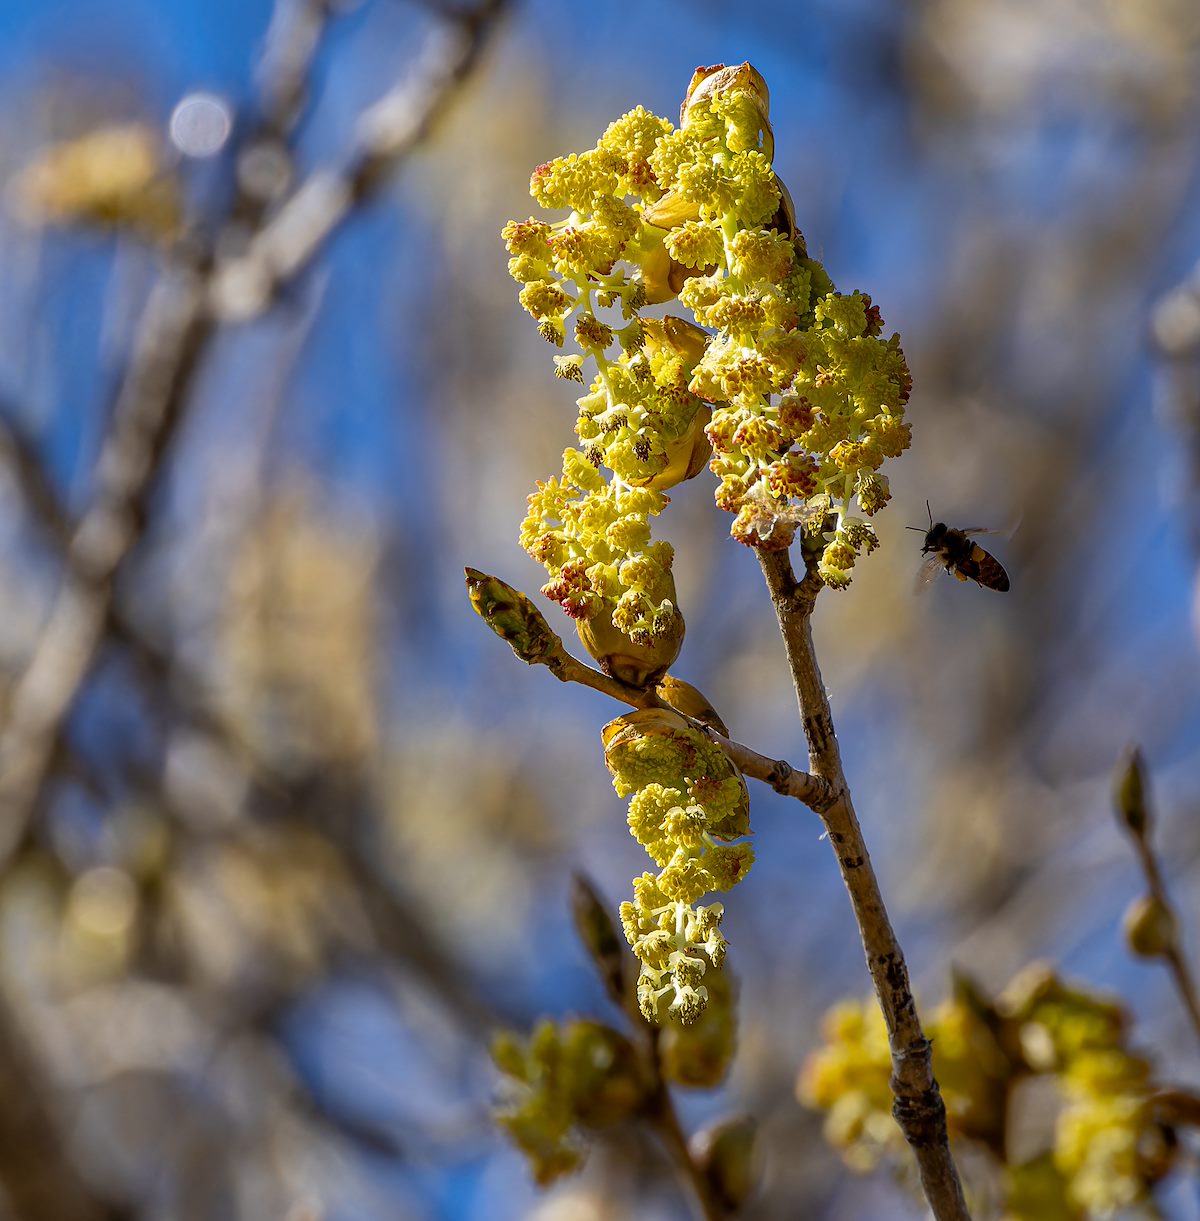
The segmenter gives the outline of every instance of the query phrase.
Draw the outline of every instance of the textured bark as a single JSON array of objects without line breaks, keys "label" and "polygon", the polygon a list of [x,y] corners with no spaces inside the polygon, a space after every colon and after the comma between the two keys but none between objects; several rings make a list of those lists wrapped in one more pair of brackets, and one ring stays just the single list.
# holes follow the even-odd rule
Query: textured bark
[{"label": "textured bark", "polygon": [[886,1024],[892,1061],[893,1114],[915,1156],[923,1191],[937,1221],[970,1221],[949,1144],[945,1108],[932,1068],[931,1046],[922,1029],[909,982],[903,953],[890,921],[846,782],[829,703],[815,654],[811,628],[811,613],[821,582],[812,574],[797,584],[786,553],[758,553],[783,636],[809,752],[811,772],[830,786],[834,797],[828,807],[819,811],[850,897],[876,995]]}]

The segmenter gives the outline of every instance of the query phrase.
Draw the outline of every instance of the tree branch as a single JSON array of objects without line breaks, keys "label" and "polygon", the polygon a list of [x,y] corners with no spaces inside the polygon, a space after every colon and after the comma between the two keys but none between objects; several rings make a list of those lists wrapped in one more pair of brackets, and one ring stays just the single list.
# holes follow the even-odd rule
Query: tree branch
[{"label": "tree branch", "polygon": [[[172,262],[150,294],[98,462],[95,496],[67,545],[63,580],[28,664],[14,685],[0,737],[0,868],[21,840],[47,776],[60,729],[99,652],[110,617],[114,581],[120,567],[143,535],[149,498],[164,455],[174,435],[196,373],[217,327],[211,304],[218,273],[208,253],[185,245],[175,252]],[[288,256],[281,262],[268,260],[267,301],[284,281],[298,273],[354,208],[395,171],[426,134],[476,62],[506,0],[482,0],[476,8],[456,16],[453,33],[434,42],[427,69],[407,87],[393,91],[362,118],[359,146],[344,174],[315,175],[278,214],[277,220],[312,212],[305,200],[337,201],[321,210],[319,224],[303,228],[301,240],[267,241],[267,247]],[[284,130],[295,118],[298,93],[292,84],[264,108],[265,129]],[[264,213],[267,200],[246,201],[243,182],[242,210],[256,220]],[[281,232],[272,222],[259,232],[261,240]],[[286,237],[294,232],[289,221],[282,230]]]},{"label": "tree branch", "polygon": [[243,254],[222,265],[212,285],[214,308],[226,319],[247,319],[259,313],[274,299],[282,285],[298,274],[353,209],[372,197],[406,157],[425,138],[463,82],[476,67],[490,33],[508,7],[511,0],[482,0],[471,9],[455,9],[442,36],[430,39],[421,61],[410,77],[369,108],[359,119],[356,142],[344,165],[313,173],[255,236]]},{"label": "tree branch", "polygon": [[59,729],[93,664],[104,635],[116,572],[143,532],[149,489],[179,418],[191,379],[214,327],[202,305],[203,268],[190,256],[166,273],[151,292],[110,428],[99,455],[95,497],[68,541],[62,583],[29,662],[14,686],[0,738],[0,866],[6,861],[21,838],[48,771]]},{"label": "tree branch", "polygon": [[778,619],[794,683],[813,773],[831,786],[835,798],[821,813],[854,911],[875,991],[886,1023],[892,1060],[893,1114],[915,1156],[923,1191],[937,1221],[970,1221],[949,1145],[945,1109],[932,1069],[931,1046],[920,1025],[902,951],[892,927],[854,808],[844,772],[829,703],[815,654],[811,629],[811,614],[821,581],[811,572],[801,584],[796,581],[787,552],[757,552]]}]

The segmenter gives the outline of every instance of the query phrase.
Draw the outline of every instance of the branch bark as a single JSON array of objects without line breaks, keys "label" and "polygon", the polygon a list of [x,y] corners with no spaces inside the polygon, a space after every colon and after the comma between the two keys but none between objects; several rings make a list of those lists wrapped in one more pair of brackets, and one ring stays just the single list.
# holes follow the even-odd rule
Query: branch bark
[{"label": "branch bark", "polygon": [[922,1189],[937,1221],[970,1221],[958,1174],[950,1151],[944,1104],[932,1070],[931,1045],[923,1032],[912,993],[903,953],[891,924],[852,801],[827,697],[815,654],[810,618],[821,583],[813,572],[798,584],[786,552],[758,552],[759,558],[781,629],[809,751],[811,772],[832,787],[833,801],[820,813],[851,901],[875,991],[886,1024],[892,1061],[893,1114],[916,1158]]}]

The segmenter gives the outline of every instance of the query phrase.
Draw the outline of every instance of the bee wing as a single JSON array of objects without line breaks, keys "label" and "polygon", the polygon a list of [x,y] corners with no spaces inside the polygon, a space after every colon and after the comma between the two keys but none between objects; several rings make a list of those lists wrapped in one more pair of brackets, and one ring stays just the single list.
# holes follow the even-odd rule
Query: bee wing
[{"label": "bee wing", "polygon": [[918,594],[924,591],[944,567],[942,559],[936,554],[925,559],[918,570],[914,584],[914,594]]},{"label": "bee wing", "polygon": [[986,528],[980,527],[963,530],[963,534],[968,536],[979,535],[990,535],[1005,538],[1012,538],[1021,524],[1022,516],[1019,512],[1004,528]]}]

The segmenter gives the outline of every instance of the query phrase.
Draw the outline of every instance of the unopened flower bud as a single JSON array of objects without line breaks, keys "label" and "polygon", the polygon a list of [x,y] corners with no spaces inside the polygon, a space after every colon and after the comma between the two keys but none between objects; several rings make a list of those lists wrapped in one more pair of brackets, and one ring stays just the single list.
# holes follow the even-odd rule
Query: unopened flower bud
[{"label": "unopened flower bud", "polygon": [[656,691],[660,698],[680,712],[715,729],[725,737],[729,737],[729,732],[724,722],[708,700],[695,686],[668,674],[657,684]]},{"label": "unopened flower bud", "polygon": [[757,1146],[757,1123],[749,1115],[722,1120],[695,1134],[690,1143],[690,1152],[718,1202],[728,1211],[736,1210],[746,1203],[759,1181]]},{"label": "unopened flower bud", "polygon": [[1123,921],[1123,928],[1127,945],[1134,955],[1146,958],[1161,957],[1170,953],[1178,945],[1178,930],[1176,916],[1166,904],[1152,896],[1148,895],[1135,900],[1126,911]]},{"label": "unopened flower bud", "polygon": [[573,878],[571,904],[575,927],[596,968],[611,998],[619,1005],[624,1005],[627,998],[625,967],[627,960],[624,941],[619,935],[607,908],[588,879],[582,873],[576,873]]},{"label": "unopened flower bud", "polygon": [[1149,793],[1144,761],[1140,751],[1136,747],[1130,749],[1117,772],[1115,787],[1115,801],[1118,814],[1132,835],[1139,838],[1146,835],[1150,827]]},{"label": "unopened flower bud", "polygon": [[561,642],[529,598],[498,578],[468,567],[464,569],[470,599],[473,607],[495,633],[508,642],[517,656],[531,665],[538,663],[561,647]]},{"label": "unopened flower bud", "polygon": [[580,641],[605,674],[637,688],[649,686],[663,676],[676,659],[682,646],[685,630],[684,620],[677,608],[673,610],[666,630],[653,634],[643,641],[636,642],[617,628],[612,621],[611,606],[605,602],[597,614],[587,619],[576,619],[576,628]]}]

